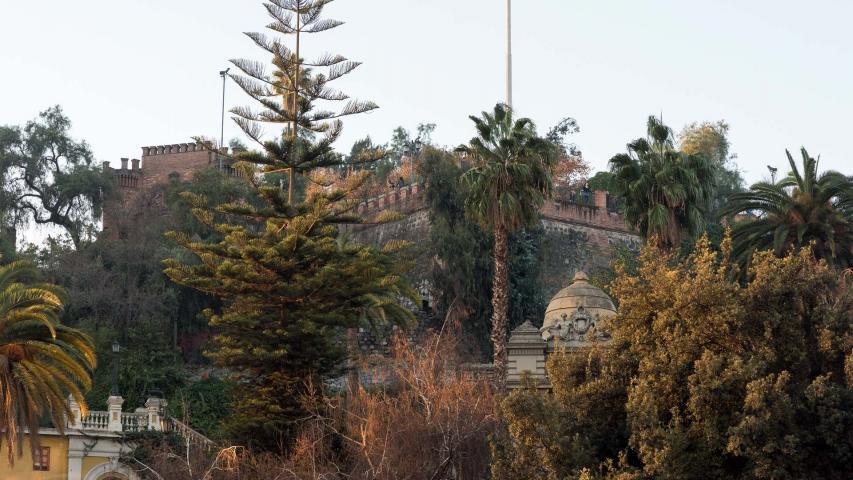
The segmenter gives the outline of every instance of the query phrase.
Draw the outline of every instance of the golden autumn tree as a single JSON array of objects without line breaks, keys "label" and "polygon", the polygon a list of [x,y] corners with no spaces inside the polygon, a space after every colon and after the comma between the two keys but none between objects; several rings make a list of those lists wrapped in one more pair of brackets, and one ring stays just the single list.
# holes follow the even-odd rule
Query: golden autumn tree
[{"label": "golden autumn tree", "polygon": [[548,361],[555,394],[552,398],[533,391],[514,392],[501,406],[507,427],[503,441],[496,444],[495,478],[628,478],[699,479],[846,478],[853,445],[853,285],[848,275],[840,275],[812,257],[807,248],[782,259],[765,252],[757,255],[744,283],[739,280],[737,263],[732,258],[731,240],[727,237],[720,253],[711,249],[707,240],[701,240],[688,258],[679,264],[675,256],[650,245],[643,251],[636,276],[620,271],[611,288],[619,302],[619,314],[612,320],[613,342],[605,349],[556,355]]}]

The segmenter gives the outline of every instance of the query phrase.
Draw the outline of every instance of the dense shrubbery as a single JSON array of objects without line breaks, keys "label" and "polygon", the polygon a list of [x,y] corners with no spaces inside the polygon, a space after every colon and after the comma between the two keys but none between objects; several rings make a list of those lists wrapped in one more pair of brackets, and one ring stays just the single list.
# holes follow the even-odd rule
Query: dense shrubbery
[{"label": "dense shrubbery", "polygon": [[781,259],[768,254],[758,255],[744,285],[736,280],[738,266],[732,260],[729,240],[717,254],[704,241],[680,264],[673,255],[648,246],[641,257],[637,276],[621,273],[612,286],[621,308],[613,323],[614,341],[609,349],[552,356],[548,368],[554,387],[553,397],[531,390],[514,392],[500,404],[506,428],[495,448],[494,478],[670,478],[845,478],[853,449],[853,380],[849,366],[853,361],[853,330],[851,324],[853,289],[846,275],[840,275],[802,251]]}]

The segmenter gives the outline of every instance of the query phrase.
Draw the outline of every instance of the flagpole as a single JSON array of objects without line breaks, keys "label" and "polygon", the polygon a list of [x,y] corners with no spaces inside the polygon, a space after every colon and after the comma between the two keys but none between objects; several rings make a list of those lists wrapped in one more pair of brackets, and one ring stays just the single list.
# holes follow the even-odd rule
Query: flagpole
[{"label": "flagpole", "polygon": [[507,0],[506,3],[506,102],[508,106],[512,107],[512,47],[511,42],[512,38],[511,31],[511,12],[512,14],[511,0]]}]

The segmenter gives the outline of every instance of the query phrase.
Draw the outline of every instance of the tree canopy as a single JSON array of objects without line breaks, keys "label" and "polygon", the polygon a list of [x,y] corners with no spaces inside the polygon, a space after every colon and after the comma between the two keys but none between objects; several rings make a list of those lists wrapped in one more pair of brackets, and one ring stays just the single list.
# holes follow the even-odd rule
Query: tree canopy
[{"label": "tree canopy", "polygon": [[478,134],[467,144],[456,148],[474,164],[462,177],[470,191],[465,204],[466,211],[485,228],[494,234],[494,262],[492,298],[492,339],[495,375],[499,383],[504,381],[507,361],[506,352],[508,296],[508,235],[539,220],[539,209],[552,192],[552,175],[557,149],[554,143],[538,135],[532,121],[526,118],[514,119],[511,108],[499,103],[492,112],[483,112],[481,117],[471,116]]},{"label": "tree canopy", "polygon": [[86,411],[84,393],[91,385],[91,374],[96,365],[93,341],[81,331],[59,324],[59,314],[63,307],[65,292],[57,286],[36,281],[38,272],[30,262],[18,261],[0,267],[0,448],[5,441],[9,464],[13,463],[16,454],[21,456],[23,447],[22,437],[29,435],[33,452],[38,445],[39,420],[44,416],[49,418],[61,433],[64,429],[66,418],[72,415],[67,399],[72,398]]},{"label": "tree canopy", "polygon": [[611,288],[619,302],[619,314],[610,321],[614,338],[608,346],[595,346],[590,350],[552,354],[547,363],[554,390],[553,396],[530,389],[513,392],[500,407],[507,428],[495,444],[494,478],[600,478],[623,479],[657,478],[750,479],[793,478],[846,479],[853,450],[853,333],[851,320],[853,285],[803,249],[783,259],[766,252],[757,253],[745,284],[737,279],[739,265],[732,256],[731,239],[725,239],[719,252],[703,239],[686,259],[652,245],[644,248],[635,276],[622,269]]},{"label": "tree canopy", "polygon": [[733,195],[729,204],[721,210],[724,215],[746,215],[732,227],[735,253],[743,263],[747,264],[755,251],[771,249],[778,256],[786,255],[793,250],[809,246],[816,257],[840,268],[853,267],[853,180],[836,171],[818,172],[819,162],[803,148],[801,152],[801,167],[798,166],[790,152],[786,152],[791,170],[787,176],[774,184],[763,182],[752,185],[748,191]]},{"label": "tree canopy", "polygon": [[[246,176],[254,188],[259,202],[253,204],[242,199],[216,204],[204,195],[184,194],[198,220],[218,234],[206,240],[195,239],[187,232],[170,232],[168,236],[195,257],[168,259],[165,272],[176,283],[216,297],[223,303],[223,308],[206,312],[215,333],[209,355],[217,365],[229,369],[238,385],[232,404],[236,415],[230,421],[232,437],[256,447],[276,451],[286,447],[306,413],[302,398],[309,389],[343,373],[348,347],[343,340],[345,330],[385,323],[407,326],[414,315],[400,303],[406,299],[416,302],[416,294],[402,277],[409,263],[391,255],[407,246],[406,242],[393,242],[382,248],[352,243],[341,231],[341,225],[361,222],[354,212],[354,191],[367,180],[366,171],[297,199],[294,195],[293,174],[341,166],[344,160],[331,149],[342,127],[339,117],[375,109],[371,102],[350,101],[338,112],[314,110],[316,101],[345,101],[348,97],[329,88],[328,83],[353,70],[358,64],[331,53],[309,63],[299,58],[300,33],[317,33],[341,24],[337,21],[320,19],[326,0],[274,0],[264,6],[274,20],[269,29],[295,37],[298,49],[293,54],[280,39],[257,34],[248,34],[259,46],[273,55],[274,75],[267,76],[261,63],[239,60],[234,62],[246,75],[233,77],[265,110],[257,115],[246,109],[234,109],[236,120],[246,134],[261,145],[264,151],[247,151],[235,155],[250,173],[254,164],[263,166],[261,173],[288,171],[290,181],[287,189],[257,181],[255,175]],[[258,124],[290,124],[276,140],[262,141]],[[327,74],[305,71],[304,66],[327,68]]]},{"label": "tree canopy", "polygon": [[628,143],[628,152],[615,155],[609,162],[613,178],[610,184],[616,193],[624,198],[625,206],[624,211],[627,222],[647,238],[654,238],[659,246],[669,248],[678,247],[686,235],[699,235],[705,225],[705,213],[715,190],[715,167],[706,156],[686,154],[675,149],[673,131],[655,117],[650,115],[647,122],[647,136]]},{"label": "tree canopy", "polygon": [[111,190],[111,177],[95,165],[92,153],[86,141],[75,141],[70,134],[71,122],[58,105],[39,113],[39,119],[28,122],[25,126],[0,126],[0,179],[2,183],[0,194],[0,209],[4,226],[23,225],[32,222],[38,225],[52,225],[63,229],[77,248],[95,235],[104,200]]}]

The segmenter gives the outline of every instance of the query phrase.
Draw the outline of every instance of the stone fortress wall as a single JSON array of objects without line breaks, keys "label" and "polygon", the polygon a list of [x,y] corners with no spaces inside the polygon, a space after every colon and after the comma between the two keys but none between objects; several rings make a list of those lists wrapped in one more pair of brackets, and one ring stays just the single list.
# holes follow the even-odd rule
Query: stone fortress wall
[{"label": "stone fortress wall", "polygon": [[[564,286],[576,271],[584,270],[590,272],[608,265],[617,249],[625,248],[635,250],[639,248],[640,238],[626,226],[623,215],[609,210],[607,192],[595,191],[588,195],[589,204],[575,204],[550,200],[541,209],[541,224],[544,230],[544,235],[541,255],[549,260],[544,263],[543,281],[546,295],[551,295]],[[112,169],[107,161],[103,168],[112,172],[117,190],[117,198],[105,205],[103,222],[104,230],[118,230],[113,227],[128,216],[127,207],[143,193],[166,184],[173,178],[182,181],[190,180],[195,173],[210,166],[217,167],[232,175],[239,174],[232,167],[230,159],[218,153],[227,153],[227,146],[218,152],[197,143],[176,144],[142,147],[141,159],[122,158],[119,168]],[[414,183],[361,202],[356,207],[356,212],[368,220],[365,224],[344,226],[345,230],[356,240],[380,246],[390,240],[409,240],[422,247],[429,234],[429,215],[425,199],[424,184]],[[384,211],[398,212],[404,217],[397,221],[385,223],[371,223],[372,218]],[[428,260],[422,256],[417,260],[419,273],[427,272]],[[156,205],[158,199],[147,199],[149,206]]]},{"label": "stone fortress wall", "polygon": [[[541,255],[549,260],[544,264],[543,281],[547,297],[553,294],[568,283],[576,271],[593,271],[607,267],[618,249],[638,250],[641,243],[640,237],[625,224],[624,215],[608,210],[607,191],[594,191],[591,196],[591,204],[574,204],[550,200],[540,210],[544,236]],[[406,240],[414,242],[417,249],[429,235],[429,215],[424,196],[424,185],[413,184],[359,203],[356,211],[367,219],[367,223],[349,227],[350,234],[359,241],[380,246],[390,240]],[[405,215],[401,220],[380,224],[370,223],[370,219],[384,211],[393,211]],[[419,265],[418,272],[427,272],[427,265]],[[422,258],[419,263],[429,261]]]}]

